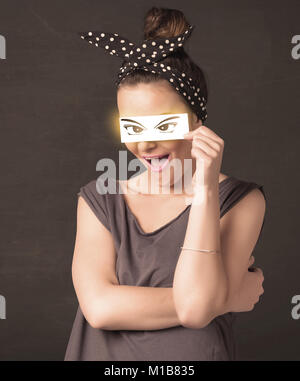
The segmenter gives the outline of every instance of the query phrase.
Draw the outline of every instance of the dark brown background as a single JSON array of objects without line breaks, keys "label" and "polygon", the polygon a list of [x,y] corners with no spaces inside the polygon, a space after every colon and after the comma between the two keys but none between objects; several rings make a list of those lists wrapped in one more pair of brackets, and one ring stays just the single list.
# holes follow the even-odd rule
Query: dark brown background
[{"label": "dark brown background", "polygon": [[0,320],[0,360],[63,360],[78,302],[71,281],[71,265],[75,235],[77,193],[80,187],[99,175],[95,168],[98,160],[107,157],[117,160],[119,149],[126,149],[114,136],[110,118],[116,106],[116,95],[113,81],[121,63],[118,58],[88,45],[78,38],[76,32],[100,29],[122,34],[136,42],[142,39],[143,16],[150,6],[155,5],[181,9],[196,28],[186,49],[207,75],[209,89],[208,118],[206,125],[225,139],[225,148],[222,172],[264,185],[268,201],[266,220],[263,234],[254,252],[256,266],[262,267],[265,277],[264,286],[265,292],[253,311],[240,314],[236,331],[241,360],[299,360],[300,321],[291,318],[292,296],[300,294],[299,273],[298,211],[299,183],[298,150],[300,110],[300,61],[291,58],[292,36],[300,33],[300,1],[278,1],[242,0],[230,1],[146,1],[36,0],[32,1],[0,0],[0,33],[6,37],[8,58],[0,60],[1,196],[1,223],[0,294],[5,296],[7,304],[7,320]]}]

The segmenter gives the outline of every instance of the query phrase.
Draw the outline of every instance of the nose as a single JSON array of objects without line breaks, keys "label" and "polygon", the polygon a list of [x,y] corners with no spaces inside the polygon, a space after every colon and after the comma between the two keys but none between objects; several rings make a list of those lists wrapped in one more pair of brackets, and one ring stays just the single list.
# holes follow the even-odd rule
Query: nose
[{"label": "nose", "polygon": [[140,152],[145,152],[150,151],[155,148],[157,147],[157,141],[143,141],[138,143],[138,147]]}]

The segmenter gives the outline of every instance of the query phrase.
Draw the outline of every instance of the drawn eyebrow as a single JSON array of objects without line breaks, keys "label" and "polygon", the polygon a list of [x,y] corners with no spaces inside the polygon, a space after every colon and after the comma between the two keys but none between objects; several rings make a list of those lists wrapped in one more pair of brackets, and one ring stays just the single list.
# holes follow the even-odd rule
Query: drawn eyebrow
[{"label": "drawn eyebrow", "polygon": [[128,121],[126,122],[132,122],[138,124],[143,127],[144,127],[142,124],[134,120],[122,118],[121,121],[126,121],[124,122]]},{"label": "drawn eyebrow", "polygon": [[163,120],[154,127],[156,127],[162,123],[168,120],[173,119],[179,118],[179,116],[173,116],[175,117],[170,117],[166,119]]},{"label": "drawn eyebrow", "polygon": [[[130,122],[136,123],[137,124],[143,127],[145,127],[142,124],[134,120],[123,118],[121,118],[121,121]],[[173,116],[175,117],[170,117],[165,119],[158,123],[155,127],[156,127],[162,123],[168,120],[172,119],[181,118],[178,116]]]}]

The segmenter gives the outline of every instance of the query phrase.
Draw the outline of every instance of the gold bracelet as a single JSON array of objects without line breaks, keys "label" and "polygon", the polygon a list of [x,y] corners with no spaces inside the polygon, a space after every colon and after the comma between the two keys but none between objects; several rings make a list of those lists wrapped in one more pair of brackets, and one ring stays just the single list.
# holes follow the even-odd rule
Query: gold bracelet
[{"label": "gold bracelet", "polygon": [[219,251],[217,250],[212,250],[200,249],[186,248],[182,246],[181,245],[181,249],[186,250],[190,250],[204,252],[212,252],[219,253]]}]

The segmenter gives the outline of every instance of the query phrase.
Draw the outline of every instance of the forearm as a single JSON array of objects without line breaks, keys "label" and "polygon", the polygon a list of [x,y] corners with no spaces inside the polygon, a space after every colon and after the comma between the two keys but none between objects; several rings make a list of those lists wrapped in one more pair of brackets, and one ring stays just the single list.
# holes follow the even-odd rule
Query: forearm
[{"label": "forearm", "polygon": [[[181,325],[174,305],[172,288],[148,287],[144,287],[121,285],[113,285],[108,287],[107,291],[100,304],[108,306],[106,316],[104,320],[99,328],[109,330],[157,330],[171,327]],[[99,322],[101,319],[101,305],[99,307]]]},{"label": "forearm", "polygon": [[227,306],[227,279],[220,250],[220,222],[219,189],[218,185],[208,189],[203,187],[202,194],[194,197],[190,211],[188,223],[185,237],[183,247],[198,249],[218,250],[220,253],[208,253],[186,250],[181,251],[175,271],[173,285],[173,289],[175,306],[181,321],[187,319],[193,319],[195,323],[201,320],[209,320],[216,315],[225,313]]}]

